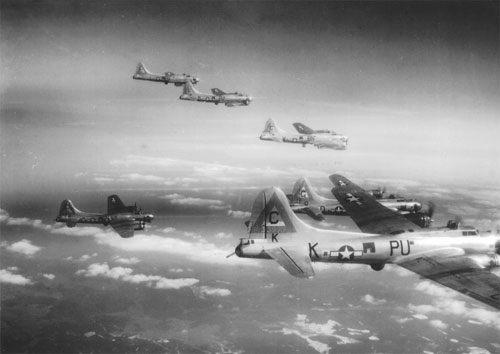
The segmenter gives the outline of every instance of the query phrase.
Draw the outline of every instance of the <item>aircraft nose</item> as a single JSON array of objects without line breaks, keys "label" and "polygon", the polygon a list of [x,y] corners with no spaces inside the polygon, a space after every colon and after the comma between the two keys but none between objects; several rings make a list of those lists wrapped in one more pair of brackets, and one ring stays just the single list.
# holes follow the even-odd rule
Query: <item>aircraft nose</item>
[{"label": "aircraft nose", "polygon": [[235,249],[235,253],[238,257],[242,257],[243,253],[242,250],[242,246],[240,243]]}]

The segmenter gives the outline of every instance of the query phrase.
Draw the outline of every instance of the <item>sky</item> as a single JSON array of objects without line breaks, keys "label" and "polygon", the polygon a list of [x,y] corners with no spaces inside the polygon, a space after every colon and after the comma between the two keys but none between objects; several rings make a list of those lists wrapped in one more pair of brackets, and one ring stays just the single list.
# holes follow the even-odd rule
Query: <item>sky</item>
[{"label": "sky", "polygon": [[[450,295],[452,307],[440,302],[440,288],[394,269],[376,275],[358,267],[344,273],[335,268],[321,269],[314,285],[284,278],[280,269],[266,263],[224,258],[246,234],[243,224],[260,189],[275,185],[288,192],[299,177],[307,176],[321,195],[331,199],[329,175],[340,172],[365,188],[385,187],[390,191],[436,204],[435,224],[441,225],[458,216],[482,230],[500,229],[500,148],[497,131],[500,127],[499,2],[243,1],[113,1],[101,2],[1,1],[0,6],[0,200],[2,319],[12,320],[8,333],[28,333],[29,324],[38,321],[56,334],[66,319],[66,306],[82,309],[96,297],[104,299],[100,307],[110,318],[98,318],[99,308],[89,311],[85,329],[70,321],[75,336],[64,340],[30,341],[21,334],[7,345],[26,351],[70,351],[78,342],[82,349],[96,349],[98,337],[119,352],[138,346],[151,353],[163,345],[186,352],[206,351],[263,352],[282,350],[364,352],[407,351],[472,352],[475,347],[498,352],[498,322],[489,319],[495,312],[459,295]],[[127,241],[105,228],[61,228],[53,222],[62,199],[71,199],[81,210],[104,211],[107,195],[117,193],[128,204],[136,203],[157,216],[151,228]],[[254,99],[249,106],[232,108],[178,100],[182,88],[131,79],[139,60],[155,73],[170,71],[199,76],[198,90],[208,92],[213,87],[250,94]],[[292,123],[299,121],[311,127],[331,129],[349,136],[348,148],[342,152],[258,140],[268,118],[273,118],[280,128],[292,133]],[[334,218],[317,227],[355,229],[354,224],[347,219]],[[16,297],[39,304],[37,308],[23,311]],[[68,301],[79,291],[89,291],[90,296],[78,303]],[[124,301],[112,307],[113,299],[126,293]],[[343,345],[340,337],[360,340]],[[398,292],[393,292],[395,276],[398,280]],[[254,334],[245,340],[247,330]]]}]

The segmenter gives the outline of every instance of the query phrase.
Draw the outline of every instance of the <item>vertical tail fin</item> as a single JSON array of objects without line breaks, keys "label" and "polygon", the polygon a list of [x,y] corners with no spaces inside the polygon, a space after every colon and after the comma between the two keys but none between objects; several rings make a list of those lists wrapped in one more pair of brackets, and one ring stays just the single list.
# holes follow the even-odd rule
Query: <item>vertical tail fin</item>
[{"label": "vertical tail fin", "polygon": [[277,126],[274,120],[270,118],[271,119],[268,119],[262,132],[260,138],[262,140],[269,140],[278,142],[282,142],[285,132]]},{"label": "vertical tail fin", "polygon": [[61,203],[59,211],[59,217],[71,217],[79,214],[83,214],[83,212],[77,209],[74,205],[71,200],[65,200],[61,202]]},{"label": "vertical tail fin", "polygon": [[124,212],[128,212],[129,210],[124,204],[118,196],[119,195],[110,195],[112,196],[108,196],[108,214],[115,214]]},{"label": "vertical tail fin", "polygon": [[297,180],[294,186],[292,194],[293,196],[293,200],[302,204],[307,205],[312,202],[318,203],[323,202],[323,198],[316,193],[312,188],[308,179],[303,177]]},{"label": "vertical tail fin", "polygon": [[194,86],[190,80],[188,80],[183,86],[183,95],[189,96],[193,96],[197,94],[199,94],[201,93],[197,91]]},{"label": "vertical tail fin", "polygon": [[261,191],[255,200],[250,218],[247,225],[250,236],[254,236],[266,238],[274,238],[278,234],[288,233],[288,234],[300,232],[308,228],[294,213],[290,207],[287,199],[284,193],[279,188],[273,187]]},{"label": "vertical tail fin", "polygon": [[139,75],[144,75],[148,74],[150,75],[152,74],[141,61],[137,66],[136,73],[134,74]]}]

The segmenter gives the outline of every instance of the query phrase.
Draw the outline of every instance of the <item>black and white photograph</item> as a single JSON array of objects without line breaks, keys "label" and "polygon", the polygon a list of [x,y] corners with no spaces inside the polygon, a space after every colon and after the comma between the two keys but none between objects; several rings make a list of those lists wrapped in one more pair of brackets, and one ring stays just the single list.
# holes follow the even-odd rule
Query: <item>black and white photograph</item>
[{"label": "black and white photograph", "polygon": [[408,1],[93,0],[0,0],[0,353],[141,353],[226,354],[443,353],[500,354],[500,1]]}]

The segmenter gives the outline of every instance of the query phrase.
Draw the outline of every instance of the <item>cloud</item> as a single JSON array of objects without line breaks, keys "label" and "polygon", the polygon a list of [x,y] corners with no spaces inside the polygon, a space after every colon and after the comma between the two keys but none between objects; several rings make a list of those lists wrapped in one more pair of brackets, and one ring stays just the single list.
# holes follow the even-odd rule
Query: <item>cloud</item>
[{"label": "cloud", "polygon": [[51,280],[55,279],[55,275],[53,274],[44,273],[43,275],[42,273],[42,276],[50,280]]},{"label": "cloud", "polygon": [[438,329],[444,330],[448,328],[448,325],[441,321],[442,320],[435,319],[437,320],[432,320],[428,323],[432,324],[430,325]]},{"label": "cloud", "polygon": [[50,233],[57,234],[61,234],[69,236],[86,237],[90,236],[94,236],[102,234],[111,234],[111,231],[106,231],[101,228],[96,227],[92,226],[81,226],[69,228],[69,227],[62,226],[62,227],[53,228]]},{"label": "cloud", "polygon": [[150,175],[144,175],[136,173],[132,173],[128,174],[125,174],[120,177],[128,181],[137,182],[163,182],[166,180],[163,178],[158,176]]},{"label": "cloud", "polygon": [[439,297],[455,297],[459,294],[456,291],[452,290],[440,285],[436,284],[426,280],[421,282],[416,285],[416,290],[424,292],[432,296]]},{"label": "cloud", "polygon": [[206,296],[224,297],[229,296],[231,295],[231,291],[227,289],[208,287],[210,286],[200,286],[197,290],[193,289],[198,296],[202,298]]},{"label": "cloud", "polygon": [[423,291],[437,298],[433,301],[433,305],[415,305],[409,304],[409,309],[420,314],[442,313],[446,314],[450,314],[478,321],[484,324],[493,326],[500,329],[500,318],[497,311],[479,307],[468,307],[464,301],[457,300],[455,297],[459,295],[459,293],[445,288],[437,289],[438,286],[433,284],[428,281],[424,281],[416,286],[417,290]]},{"label": "cloud", "polygon": [[170,279],[155,275],[133,274],[133,270],[131,268],[117,267],[110,268],[107,263],[96,263],[88,266],[86,270],[78,270],[75,274],[87,277],[95,277],[100,276],[136,284],[144,283],[146,286],[157,289],[178,289],[191,286],[199,282],[199,280],[191,278]]},{"label": "cloud", "polygon": [[367,294],[361,299],[364,301],[370,304],[375,305],[380,305],[386,303],[386,300],[384,299],[377,299],[372,296],[373,295]]},{"label": "cloud", "polygon": [[177,230],[173,227],[168,227],[166,228],[165,228],[161,230],[160,231],[164,233],[168,233],[176,231]]},{"label": "cloud", "polygon": [[89,260],[89,259],[97,257],[98,254],[96,253],[91,254],[93,255],[89,255],[85,254],[80,257],[79,260],[80,261],[84,262],[85,261]]},{"label": "cloud", "polygon": [[223,201],[215,199],[206,199],[194,197],[186,197],[179,194],[175,193],[162,197],[169,200],[171,204],[175,205],[186,206],[207,207],[208,209],[215,210],[221,210],[231,208]]},{"label": "cloud", "polygon": [[161,253],[181,256],[192,261],[214,264],[221,264],[228,265],[238,263],[258,267],[259,263],[248,259],[242,259],[237,257],[225,258],[232,250],[219,249],[216,245],[207,241],[202,237],[198,237],[192,241],[187,241],[184,234],[180,236],[184,238],[167,237],[156,235],[136,235],[125,242],[117,235],[109,233],[102,233],[95,236],[98,243],[126,251],[135,252],[146,252]]},{"label": "cloud", "polygon": [[220,232],[215,235],[215,238],[220,239],[231,239],[233,238],[233,234],[232,233],[228,233]]},{"label": "cloud", "polygon": [[17,285],[32,285],[33,283],[31,280],[21,275],[12,273],[11,271],[5,269],[1,269],[0,272],[0,282],[5,283],[7,283]]},{"label": "cloud", "polygon": [[227,215],[231,217],[241,219],[245,218],[249,218],[251,215],[251,213],[249,212],[234,210],[228,210]]},{"label": "cloud", "polygon": [[30,256],[40,251],[41,247],[36,246],[32,244],[29,240],[24,239],[22,240],[14,243],[9,246],[6,247],[6,249],[12,252],[20,253],[26,255]]},{"label": "cloud", "polygon": [[47,230],[51,229],[50,225],[43,224],[40,219],[32,219],[24,217],[22,218],[11,217],[8,212],[3,209],[0,209],[0,222],[4,223],[10,226],[28,226],[40,229]]},{"label": "cloud", "polygon": [[139,259],[135,257],[129,258],[124,258],[120,257],[114,259],[115,262],[121,264],[131,265],[139,263],[140,261]]},{"label": "cloud", "polygon": [[180,273],[184,272],[184,270],[180,268],[173,268],[169,269],[169,272],[176,273]]}]

